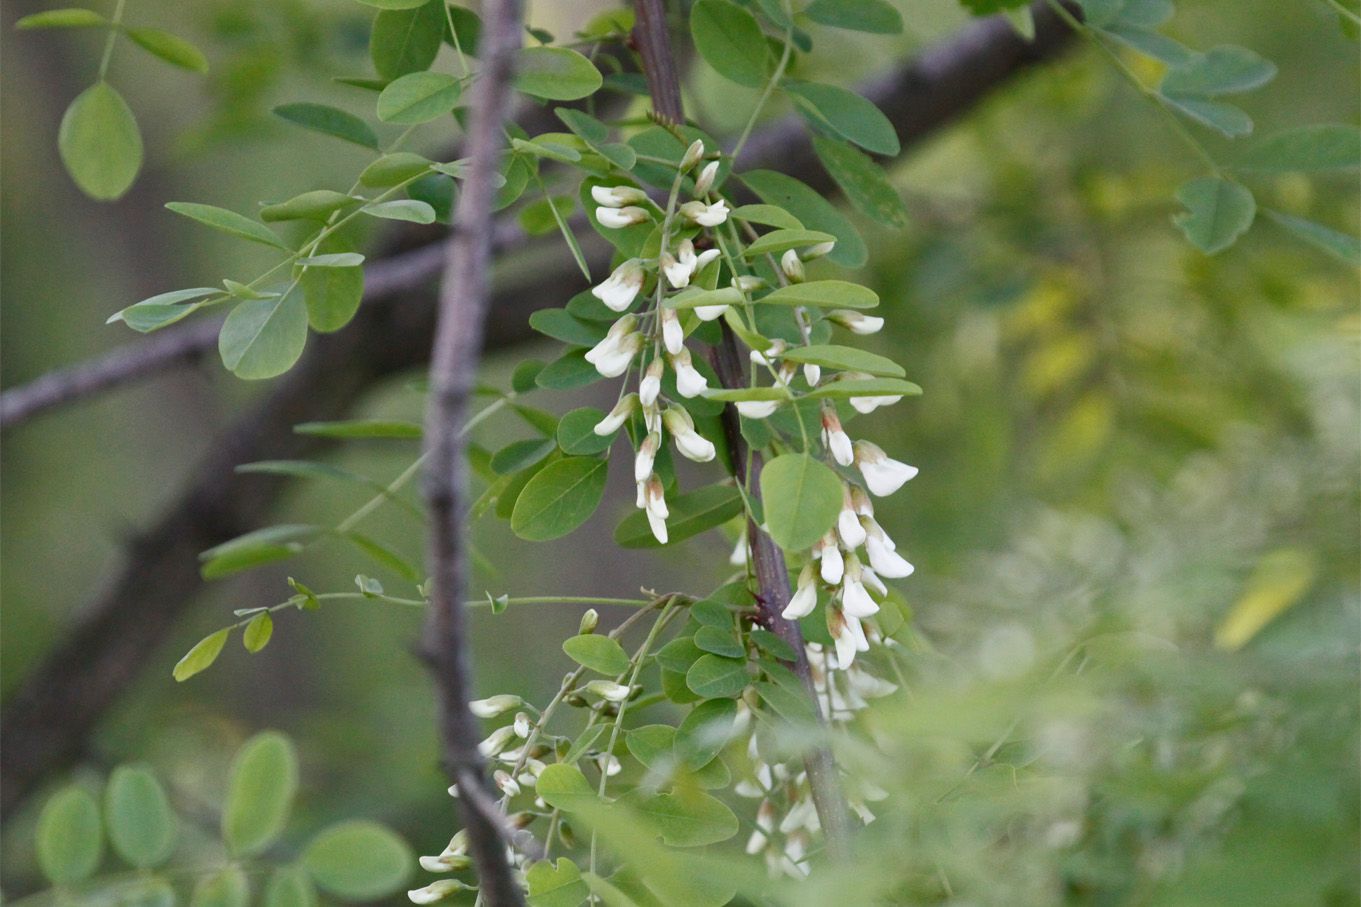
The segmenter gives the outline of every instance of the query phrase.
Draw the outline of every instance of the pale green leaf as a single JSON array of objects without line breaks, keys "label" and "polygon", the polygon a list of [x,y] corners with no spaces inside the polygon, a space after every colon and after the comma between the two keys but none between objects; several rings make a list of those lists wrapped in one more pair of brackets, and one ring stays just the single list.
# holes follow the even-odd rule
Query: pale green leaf
[{"label": "pale green leaf", "polygon": [[406,883],[412,872],[413,857],[409,845],[385,826],[369,821],[349,821],[331,827],[321,832],[305,849],[302,863],[318,886],[325,891],[339,898],[356,901],[374,901],[394,893]]},{"label": "pale green leaf", "polygon": [[48,10],[23,16],[14,24],[17,29],[76,28],[104,26],[110,24],[106,18],[95,11],[83,8],[62,8],[60,9]]},{"label": "pale green leaf", "polygon": [[370,37],[370,55],[375,68],[384,79],[393,80],[407,74],[428,69],[437,56],[447,27],[443,0],[428,0],[423,4],[412,7],[382,9],[375,18]]},{"label": "pale green leaf", "polygon": [[568,48],[540,46],[521,49],[517,63],[515,86],[521,92],[549,100],[575,100],[589,96],[599,89],[603,82],[600,72],[592,62],[581,54]]},{"label": "pale green leaf", "polygon": [[612,677],[621,675],[630,668],[631,661],[621,645],[616,641],[606,636],[595,634],[586,634],[570,637],[562,643],[563,651],[576,662],[598,673]]},{"label": "pale green leaf", "polygon": [[141,167],[143,156],[143,144],[134,114],[120,94],[106,82],[99,81],[74,98],[63,116],[58,133],[58,147],[61,159],[72,179],[85,194],[97,200],[113,200],[122,196],[132,185]]},{"label": "pale green leaf", "polygon": [[790,80],[783,87],[814,119],[849,141],[877,154],[896,155],[900,150],[899,140],[891,122],[872,102],[851,91],[834,85]]},{"label": "pale green leaf", "polygon": [[375,150],[379,147],[377,136],[368,124],[355,115],[331,106],[308,102],[297,102],[278,106],[273,109],[274,114],[288,121],[307,129],[338,138]]},{"label": "pale green leaf", "polygon": [[1318,171],[1361,167],[1361,130],[1354,126],[1329,124],[1301,127],[1276,133],[1257,142],[1238,158],[1234,167],[1244,170],[1265,171]]},{"label": "pale green leaf", "polygon": [[413,125],[428,122],[451,112],[458,102],[461,92],[461,82],[452,76],[436,72],[415,72],[398,78],[382,90],[377,102],[377,116],[382,121],[402,125]]},{"label": "pale green leaf", "polygon": [[219,655],[229,636],[229,630],[223,629],[207,636],[194,645],[180,660],[174,667],[172,674],[176,682],[182,682],[210,667]]},{"label": "pale green leaf", "polygon": [[240,302],[228,316],[219,334],[219,352],[226,367],[240,378],[251,380],[271,378],[288,371],[300,356],[308,337],[308,312],[301,287],[295,283],[281,297]]},{"label": "pale green leaf", "polygon": [[98,866],[102,854],[103,840],[98,803],[84,788],[72,786],[60,790],[45,803],[38,820],[36,836],[36,856],[39,867],[46,878],[57,885],[71,885],[82,881],[91,875]]},{"label": "pale green leaf", "polygon": [[175,66],[195,72],[206,73],[209,68],[208,61],[202,52],[190,42],[166,31],[154,28],[135,27],[126,29],[128,36],[139,46],[161,59]]},{"label": "pale green leaf", "polygon": [[206,204],[183,202],[169,202],[164,206],[170,211],[192,219],[204,225],[236,237],[286,250],[287,246],[282,240],[264,225],[234,211]]},{"label": "pale green leaf", "polygon": [[776,304],[843,309],[864,309],[876,307],[879,301],[878,295],[872,290],[862,285],[842,280],[817,280],[780,287],[758,300],[762,304]]},{"label": "pale green leaf", "polygon": [[105,791],[105,816],[110,842],[114,850],[124,861],[141,870],[158,866],[170,857],[176,845],[178,831],[176,818],[163,788],[153,773],[143,766],[119,766],[112,773]]},{"label": "pale green leaf", "polygon": [[542,541],[560,537],[569,533],[588,519],[598,506],[603,496],[607,472],[606,459],[590,457],[568,457],[551,464],[536,474],[525,487],[516,501],[511,518],[511,530],[521,538],[533,541]]},{"label": "pale green leaf", "polygon": [[1241,185],[1219,177],[1203,177],[1185,183],[1177,190],[1176,198],[1187,210],[1175,216],[1174,221],[1192,244],[1207,254],[1212,255],[1232,245],[1252,224],[1256,209],[1255,201],[1250,191]]},{"label": "pale green leaf", "polygon": [[764,35],[753,14],[728,0],[698,0],[690,10],[690,28],[695,48],[703,59],[721,75],[733,82],[752,88],[761,88],[767,81],[770,71],[770,51]]},{"label": "pale green leaf", "polygon": [[767,529],[775,542],[788,551],[801,551],[809,548],[832,528],[840,510],[843,498],[842,482],[836,473],[826,465],[805,454],[783,454],[768,462],[762,471],[760,485]]}]

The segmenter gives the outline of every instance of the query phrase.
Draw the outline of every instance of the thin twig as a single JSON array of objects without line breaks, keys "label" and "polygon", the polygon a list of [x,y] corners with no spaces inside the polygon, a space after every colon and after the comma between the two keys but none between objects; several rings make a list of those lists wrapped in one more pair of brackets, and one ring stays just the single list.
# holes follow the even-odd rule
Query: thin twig
[{"label": "thin twig", "polygon": [[468,548],[465,529],[468,466],[462,432],[474,388],[490,297],[492,214],[504,125],[509,115],[515,56],[520,44],[520,0],[495,0],[484,6],[485,25],[481,52],[482,66],[472,92],[468,132],[469,159],[441,285],[426,417],[427,468],[424,485],[431,518],[430,564],[433,576],[430,607],[424,635],[424,650],[436,682],[443,756],[450,775],[461,791],[459,808],[480,882],[479,899],[490,907],[522,907],[526,902],[506,854],[507,840],[478,745],[478,722],[469,707],[471,656],[462,601],[468,577]]}]

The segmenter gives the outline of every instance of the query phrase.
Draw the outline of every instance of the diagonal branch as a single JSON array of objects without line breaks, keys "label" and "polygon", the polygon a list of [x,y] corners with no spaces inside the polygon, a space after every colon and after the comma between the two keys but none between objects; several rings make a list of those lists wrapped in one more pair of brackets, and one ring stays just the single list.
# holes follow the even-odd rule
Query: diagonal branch
[{"label": "diagonal branch", "polygon": [[[879,106],[894,124],[904,151],[963,115],[1018,72],[1055,57],[1071,43],[1072,34],[1044,2],[1032,6],[1036,32],[1033,42],[1023,41],[1000,16],[971,23],[954,36],[859,87],[859,91]],[[197,324],[172,327],[148,339],[126,345],[88,363],[58,369],[27,384],[0,393],[0,428],[9,428],[49,409],[194,360],[216,344],[216,332]],[[737,162],[739,170],[753,169],[777,163],[782,171],[794,175],[821,192],[836,192],[837,187],[818,162],[802,119],[792,115],[753,133]],[[365,269],[371,274],[385,264],[381,259]]]},{"label": "diagonal branch", "polygon": [[443,755],[450,777],[463,793],[459,808],[480,882],[480,901],[492,907],[521,907],[526,903],[506,854],[509,841],[503,838],[478,744],[479,725],[468,704],[471,698],[471,651],[462,604],[468,574],[468,549],[465,524],[468,506],[466,450],[461,438],[475,384],[490,293],[492,214],[500,154],[509,109],[521,14],[519,0],[497,0],[484,7],[486,24],[481,47],[481,66],[472,96],[468,137],[469,159],[440,290],[427,405],[425,493],[432,523],[429,560],[432,572],[431,604],[424,634],[424,653],[436,681]]},{"label": "diagonal branch", "polygon": [[[396,372],[427,361],[435,303],[427,285],[445,261],[443,242],[371,264],[364,303],[352,324],[339,333],[314,337],[296,368],[273,385],[263,399],[215,438],[178,496],[131,546],[121,568],[85,605],[64,639],[48,651],[5,702],[0,726],[0,819],[7,819],[47,775],[63,770],[83,755],[86,738],[193,604],[204,584],[197,570],[197,554],[266,521],[283,488],[282,480],[233,473],[237,465],[259,459],[315,456],[325,445],[291,432],[296,421],[340,418],[368,388]],[[961,115],[1016,74],[1056,55],[1066,45],[1069,34],[1042,5],[1035,8],[1036,40],[1026,44],[1000,18],[977,22],[866,89],[869,97],[890,113],[905,149]],[[559,249],[557,262],[542,263],[525,286],[498,290],[483,349],[503,349],[533,337],[526,320],[533,311],[560,303],[575,266]],[[739,162],[746,169],[788,160],[780,168],[824,192],[835,190],[812,156],[803,125],[788,118],[753,134]],[[166,361],[147,356],[118,380],[132,380],[168,366]],[[608,264],[608,249],[599,244],[586,248],[593,269]],[[518,248],[514,229],[498,230],[497,243],[503,249]],[[33,385],[0,393],[3,401]]]}]

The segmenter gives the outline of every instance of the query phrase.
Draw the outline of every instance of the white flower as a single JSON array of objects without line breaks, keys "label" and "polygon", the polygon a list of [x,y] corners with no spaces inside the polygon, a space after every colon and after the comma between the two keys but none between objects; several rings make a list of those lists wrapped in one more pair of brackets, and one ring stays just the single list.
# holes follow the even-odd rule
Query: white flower
[{"label": "white flower", "polygon": [[531,724],[528,715],[524,712],[518,712],[515,717],[512,725],[515,731],[516,735],[522,739],[526,739],[530,736],[531,730]]},{"label": "white flower", "polygon": [[439,879],[423,888],[408,891],[408,897],[414,904],[423,905],[435,903],[452,894],[470,888],[465,883],[453,878]]},{"label": "white flower", "polygon": [[837,532],[842,542],[848,550],[853,550],[865,543],[867,535],[854,508],[854,504],[850,492],[846,491],[843,497],[843,505],[837,521]]},{"label": "white flower", "polygon": [[879,607],[865,588],[862,581],[862,571],[858,559],[853,554],[848,558],[841,593],[842,609],[847,616],[859,618],[868,617],[878,612]]},{"label": "white flower", "polygon": [[874,511],[871,499],[858,485],[851,488],[851,495],[854,508],[856,513],[863,516],[872,518]]},{"label": "white flower", "polygon": [[805,270],[803,264],[795,250],[789,249],[783,255],[780,261],[781,269],[788,280],[793,283],[802,283],[805,279]]},{"label": "white flower", "polygon": [[880,317],[867,315],[853,310],[835,310],[828,315],[829,320],[859,335],[868,335],[876,333],[883,327],[884,319]]},{"label": "white flower", "polygon": [[586,684],[585,688],[587,692],[591,693],[607,701],[617,703],[626,700],[629,696],[631,691],[629,686],[608,680],[592,680]]},{"label": "white flower", "polygon": [[684,345],[684,331],[680,319],[679,313],[674,309],[662,307],[660,311],[661,328],[663,344],[668,353],[673,355],[678,354]]},{"label": "white flower", "polygon": [[471,864],[471,860],[468,856],[460,854],[447,854],[438,856],[420,856],[419,861],[420,866],[428,872],[435,873],[443,873],[456,872],[468,868]]},{"label": "white flower", "polygon": [[620,319],[611,327],[606,336],[584,355],[586,361],[591,362],[603,377],[616,377],[624,373],[644,344],[642,335],[636,331],[637,319],[632,315],[627,315]]},{"label": "white flower", "polygon": [[844,574],[844,560],[834,535],[830,533],[819,542],[818,549],[820,553],[820,574],[824,582],[833,585],[840,583]]},{"label": "white flower", "polygon": [[639,401],[638,394],[630,393],[621,399],[604,419],[594,426],[593,431],[598,436],[604,436],[613,435],[629,417],[638,405]]},{"label": "white flower", "polygon": [[812,564],[810,563],[804,567],[799,576],[796,590],[782,614],[785,619],[792,620],[806,616],[814,610],[817,602],[817,592]]},{"label": "white flower", "polygon": [[671,433],[677,448],[682,455],[695,462],[707,462],[715,458],[716,450],[714,445],[695,430],[693,420],[687,411],[679,407],[671,406],[663,414],[663,421],[667,431]]},{"label": "white flower", "polygon": [[661,253],[659,261],[662,270],[672,287],[679,289],[687,287],[697,265],[697,257],[691,240],[685,239],[678,246],[674,256],[668,250]]},{"label": "white flower", "polygon": [[646,275],[638,259],[629,259],[617,267],[606,280],[591,290],[592,295],[600,299],[605,306],[615,312],[622,312],[629,307],[644,285]]},{"label": "white flower", "polygon": [[825,407],[822,413],[822,440],[838,464],[844,466],[850,466],[854,460],[854,454],[852,442],[847,434],[843,429],[835,412],[831,407]]},{"label": "white flower", "polygon": [[508,725],[497,729],[479,744],[479,750],[484,757],[491,757],[501,752],[511,741],[515,735],[513,726]]},{"label": "white flower", "polygon": [[675,372],[677,389],[681,396],[688,398],[693,398],[700,395],[708,388],[707,381],[703,375],[695,369],[689,349],[682,349],[680,353],[671,356],[671,363]]},{"label": "white flower", "polygon": [[646,209],[635,206],[627,206],[622,208],[606,207],[600,207],[596,209],[596,217],[601,226],[612,229],[619,229],[648,221],[650,217]]},{"label": "white flower", "polygon": [[728,218],[729,210],[726,203],[722,198],[710,204],[699,201],[684,202],[677,211],[685,218],[701,226],[708,227],[713,227],[723,224]]},{"label": "white flower", "polygon": [[835,245],[835,241],[827,241],[807,248],[802,254],[802,259],[808,261],[829,254],[833,249]]},{"label": "white flower", "polygon": [[661,381],[664,370],[664,361],[657,357],[649,365],[639,383],[638,396],[641,404],[645,409],[653,406],[658,397],[661,387]]},{"label": "white flower", "polygon": [[508,797],[513,797],[518,795],[521,791],[519,784],[511,777],[509,773],[503,770],[496,770],[493,774],[493,780],[495,785],[502,794]]},{"label": "white flower", "polygon": [[853,664],[856,651],[859,650],[859,643],[864,637],[857,618],[843,614],[839,609],[827,608],[828,630],[834,641],[837,667],[842,670],[846,670]]},{"label": "white flower", "polygon": [[766,286],[766,281],[761,277],[754,275],[740,275],[731,281],[732,286],[742,292],[747,293],[761,289]]},{"label": "white flower", "polygon": [[703,158],[705,151],[705,147],[702,140],[696,139],[687,149],[681,160],[679,167],[680,171],[686,171],[697,164]]},{"label": "white flower", "polygon": [[736,401],[735,405],[739,414],[745,417],[755,419],[765,419],[774,413],[783,402],[779,400],[750,400],[748,401]]},{"label": "white flower", "polygon": [[788,348],[788,342],[777,337],[765,351],[750,350],[749,357],[754,364],[768,367],[781,357]]},{"label": "white flower", "polygon": [[854,443],[854,460],[861,472],[871,493],[881,497],[892,494],[919,472],[916,468],[888,457],[880,447],[864,440]]},{"label": "white flower", "polygon": [[696,178],[695,185],[695,195],[701,197],[707,195],[712,187],[720,165],[720,161],[712,161],[704,166]]},{"label": "white flower", "polygon": [[710,305],[708,306],[695,306],[692,310],[701,321],[709,322],[714,320],[721,316],[729,309],[729,305]]},{"label": "white flower", "polygon": [[524,703],[520,696],[509,694],[499,694],[484,699],[471,701],[468,708],[477,718],[492,718],[516,708]]},{"label": "white flower", "polygon": [[609,208],[620,208],[633,205],[638,205],[647,199],[647,195],[644,190],[631,186],[622,185],[613,187],[597,186],[592,187],[591,194],[597,204]]},{"label": "white flower", "polygon": [[819,365],[812,363],[805,363],[803,366],[803,372],[805,379],[810,387],[815,387],[819,384],[821,376],[821,369]]},{"label": "white flower", "polygon": [[634,471],[635,482],[645,482],[652,473],[654,463],[661,441],[659,433],[653,432],[647,436],[639,447],[635,458]]},{"label": "white flower", "polygon": [[718,248],[711,248],[699,253],[697,257],[696,266],[697,273],[701,271],[710,263],[716,260],[720,256],[721,252]]},{"label": "white flower", "polygon": [[867,587],[872,588],[882,596],[886,596],[889,590],[874,570],[868,567],[862,567],[862,581]]},{"label": "white flower", "polygon": [[668,538],[666,520],[669,515],[669,510],[666,504],[661,480],[653,474],[641,487],[645,511],[651,531],[660,544],[667,544]]},{"label": "white flower", "polygon": [[913,565],[907,561],[890,546],[891,542],[878,526],[874,523],[872,532],[868,534],[865,544],[866,550],[872,569],[878,574],[888,578],[904,578],[911,575],[914,571]]}]

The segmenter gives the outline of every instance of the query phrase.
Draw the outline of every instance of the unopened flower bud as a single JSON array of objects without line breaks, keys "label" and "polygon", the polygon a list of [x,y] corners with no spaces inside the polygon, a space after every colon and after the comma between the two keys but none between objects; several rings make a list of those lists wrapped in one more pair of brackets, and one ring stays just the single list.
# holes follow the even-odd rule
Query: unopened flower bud
[{"label": "unopened flower bud", "polygon": [[825,407],[822,412],[822,439],[836,462],[843,466],[850,466],[854,460],[854,454],[851,440],[842,427],[834,409],[830,407]]},{"label": "unopened flower bud", "polygon": [[613,681],[605,680],[592,680],[586,684],[585,690],[608,702],[622,702],[628,698],[631,692],[630,687]]},{"label": "unopened flower bud", "polygon": [[578,635],[588,635],[594,632],[599,623],[599,614],[593,607],[583,613],[579,622]]},{"label": "unopened flower bud", "polygon": [[781,269],[788,280],[792,283],[802,283],[805,279],[805,271],[803,263],[795,250],[789,249],[783,255],[780,261]]},{"label": "unopened flower bud", "polygon": [[680,163],[679,168],[682,172],[687,171],[696,165],[703,157],[705,153],[705,148],[702,140],[696,139],[687,149]]},{"label": "unopened flower bud", "polygon": [[611,229],[619,229],[649,221],[650,216],[647,210],[641,207],[630,205],[622,208],[608,207],[598,207],[595,212],[597,220],[601,226]]},{"label": "unopened flower bud", "polygon": [[833,249],[835,245],[835,241],[827,241],[809,247],[802,252],[801,257],[804,261],[809,261],[829,254]]},{"label": "unopened flower bud", "polygon": [[736,288],[743,292],[752,292],[761,289],[767,285],[764,279],[755,275],[740,275],[732,280],[732,285]]},{"label": "unopened flower bud", "polygon": [[741,416],[753,419],[765,419],[774,413],[781,404],[781,400],[749,400],[747,401],[736,401],[734,405]]},{"label": "unopened flower bud", "polygon": [[793,620],[801,618],[811,613],[817,604],[817,591],[813,566],[811,562],[802,569],[799,576],[795,593],[782,613],[782,617],[788,620]]},{"label": "unopened flower bud", "polygon": [[883,327],[884,319],[880,317],[867,315],[853,310],[835,310],[828,315],[829,320],[859,335],[868,335],[876,333]]},{"label": "unopened flower bud", "polygon": [[639,383],[638,395],[640,403],[645,409],[653,406],[658,398],[661,388],[661,381],[664,370],[664,361],[658,357],[650,363]]},{"label": "unopened flower bud", "polygon": [[694,367],[689,349],[682,349],[679,354],[671,355],[671,363],[675,371],[677,390],[683,398],[693,398],[700,395],[708,388],[707,379]]},{"label": "unopened flower bud", "polygon": [[726,203],[722,198],[710,204],[706,204],[701,201],[692,201],[682,204],[678,209],[678,213],[683,217],[701,226],[708,227],[714,227],[723,224],[730,213]]},{"label": "unopened flower bud", "polygon": [[622,398],[615,406],[607,416],[594,426],[593,433],[602,437],[612,435],[619,429],[637,407],[639,403],[638,394],[632,393]]},{"label": "unopened flower bud", "polygon": [[679,313],[674,309],[662,307],[659,313],[663,344],[668,353],[673,355],[678,354],[684,345],[684,331],[680,319]]},{"label": "unopened flower bud", "polygon": [[484,699],[471,701],[468,708],[477,718],[492,718],[523,705],[523,701],[520,696],[509,694],[499,694]]},{"label": "unopened flower bud", "polygon": [[652,473],[654,462],[661,443],[660,435],[654,432],[649,434],[640,445],[635,458],[635,467],[634,472],[635,482],[644,482]]},{"label": "unopened flower bud", "polygon": [[708,194],[712,187],[720,165],[719,161],[715,160],[705,165],[701,170],[695,181],[695,196],[702,197]]},{"label": "unopened flower bud", "polygon": [[435,903],[457,892],[469,890],[470,886],[456,879],[450,878],[445,878],[436,881],[422,888],[406,892],[409,898],[414,904],[425,905]]},{"label": "unopened flower bud", "polygon": [[529,717],[525,712],[518,712],[515,717],[512,725],[516,735],[522,739],[526,739],[530,736],[531,730],[531,725]]},{"label": "unopened flower bud", "polygon": [[622,185],[613,187],[597,186],[592,187],[591,194],[597,204],[609,208],[620,208],[643,203],[647,198],[646,192],[638,187]]}]

